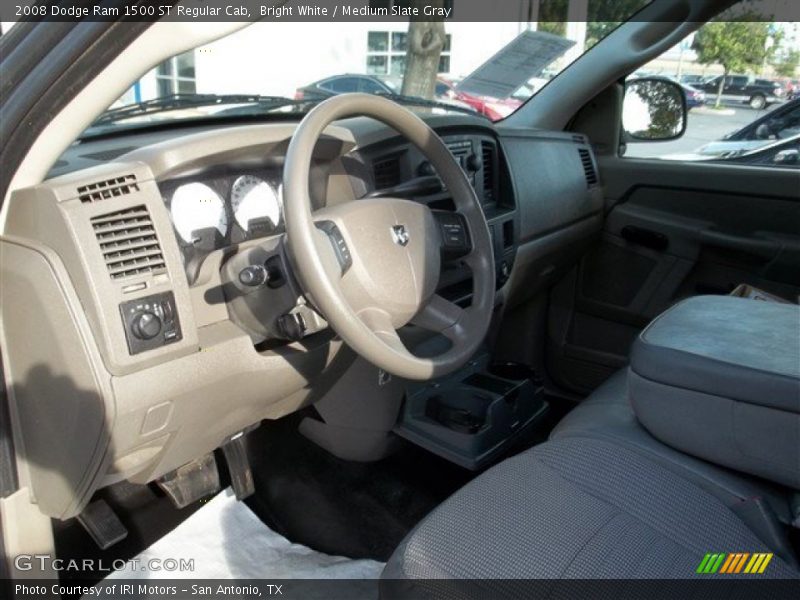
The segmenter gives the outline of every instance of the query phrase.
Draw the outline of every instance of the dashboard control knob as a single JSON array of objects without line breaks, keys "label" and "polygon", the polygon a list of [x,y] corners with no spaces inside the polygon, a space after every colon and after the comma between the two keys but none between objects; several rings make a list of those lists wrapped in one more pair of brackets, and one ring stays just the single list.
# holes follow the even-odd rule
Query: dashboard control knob
[{"label": "dashboard control knob", "polygon": [[506,261],[502,261],[497,271],[497,279],[500,286],[504,285],[510,277],[510,267]]},{"label": "dashboard control knob", "polygon": [[435,169],[432,164],[428,161],[423,161],[419,166],[417,170],[420,176],[428,176],[435,175],[436,173]]},{"label": "dashboard control knob", "polygon": [[268,282],[270,278],[267,270],[264,266],[258,265],[251,265],[241,270],[238,277],[243,286],[256,287],[263,285]]},{"label": "dashboard control knob", "polygon": [[483,164],[482,158],[478,154],[472,153],[467,157],[466,162],[466,167],[468,171],[478,172],[482,168]]},{"label": "dashboard control knob", "polygon": [[162,323],[160,318],[152,312],[148,311],[141,311],[135,315],[131,321],[131,330],[135,337],[142,340],[149,340],[154,338],[162,331]]},{"label": "dashboard control knob", "polygon": [[296,313],[290,313],[280,316],[277,320],[277,325],[283,337],[292,341],[298,341],[304,337],[306,330],[306,325],[305,321],[301,315]]}]

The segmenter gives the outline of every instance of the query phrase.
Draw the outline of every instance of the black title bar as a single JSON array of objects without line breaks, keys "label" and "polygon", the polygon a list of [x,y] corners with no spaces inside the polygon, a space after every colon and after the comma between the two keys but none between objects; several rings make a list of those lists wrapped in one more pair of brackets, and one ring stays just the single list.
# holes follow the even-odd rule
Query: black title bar
[{"label": "black title bar", "polygon": [[[86,0],[3,0],[0,6],[0,21],[42,21],[65,22],[90,21],[114,21],[151,22],[160,20],[193,22],[252,21],[335,22],[433,20],[481,22],[572,21],[615,22],[629,20],[652,20],[652,16],[632,14],[637,5],[616,0],[587,0],[584,4],[576,1],[577,10],[570,10],[571,0],[296,0],[102,0],[98,2]],[[728,20],[796,21],[800,15],[800,2],[788,2],[780,0],[743,0],[721,17]],[[640,0],[641,8],[649,4],[648,0]]]}]

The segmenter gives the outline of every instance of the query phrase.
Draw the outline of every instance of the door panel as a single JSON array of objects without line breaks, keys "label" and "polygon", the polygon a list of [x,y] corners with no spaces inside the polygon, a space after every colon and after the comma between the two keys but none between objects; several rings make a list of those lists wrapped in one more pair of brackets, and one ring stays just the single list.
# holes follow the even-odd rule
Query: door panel
[{"label": "door panel", "polygon": [[746,283],[795,302],[800,294],[800,179],[795,171],[640,159],[600,158],[600,171],[605,183],[607,214],[602,238],[583,258],[578,266],[552,291],[548,351],[548,369],[555,382],[574,392],[587,393],[625,363],[632,341],[648,322],[678,300],[698,294],[727,294],[739,283]]}]

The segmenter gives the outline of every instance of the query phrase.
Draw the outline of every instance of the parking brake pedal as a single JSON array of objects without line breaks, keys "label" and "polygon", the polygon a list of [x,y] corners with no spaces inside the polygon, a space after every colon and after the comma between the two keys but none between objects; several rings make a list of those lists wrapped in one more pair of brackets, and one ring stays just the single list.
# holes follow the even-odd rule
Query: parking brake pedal
[{"label": "parking brake pedal", "polygon": [[202,498],[209,496],[220,490],[220,484],[216,461],[212,452],[166,474],[156,481],[159,487],[166,493],[177,508],[183,508]]},{"label": "parking brake pedal", "polygon": [[105,500],[101,499],[90,503],[77,517],[78,521],[90,535],[100,549],[105,550],[128,536],[128,530]]},{"label": "parking brake pedal", "polygon": [[227,463],[232,487],[236,496],[237,500],[242,500],[252,495],[255,491],[252,473],[247,456],[246,448],[244,443],[245,437],[242,432],[221,447]]}]

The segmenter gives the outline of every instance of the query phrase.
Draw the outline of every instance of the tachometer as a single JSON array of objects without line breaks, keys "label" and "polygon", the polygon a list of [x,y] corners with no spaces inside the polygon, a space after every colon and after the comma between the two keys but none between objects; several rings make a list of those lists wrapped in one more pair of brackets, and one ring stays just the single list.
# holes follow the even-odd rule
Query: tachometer
[{"label": "tachometer", "polygon": [[224,237],[228,230],[228,218],[223,200],[219,194],[207,185],[200,183],[188,183],[177,188],[172,197],[170,207],[173,223],[177,232],[186,243],[193,243],[197,237],[197,232],[202,230],[215,228]]},{"label": "tachometer", "polygon": [[234,181],[231,193],[231,203],[235,219],[244,231],[262,228],[272,230],[280,224],[281,218],[281,204],[278,191],[275,187],[258,177],[251,175],[244,175],[239,177]]}]

